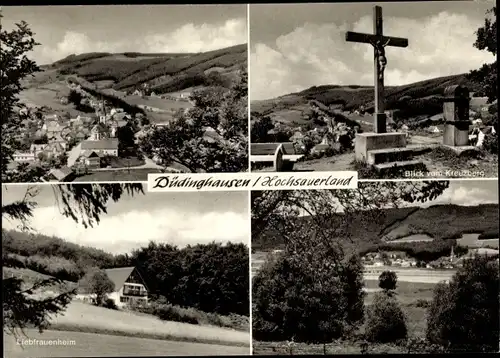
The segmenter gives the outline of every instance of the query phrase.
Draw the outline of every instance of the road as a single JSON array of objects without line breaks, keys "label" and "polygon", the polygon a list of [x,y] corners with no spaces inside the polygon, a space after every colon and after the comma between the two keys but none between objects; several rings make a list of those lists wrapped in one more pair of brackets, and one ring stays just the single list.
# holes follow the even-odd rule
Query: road
[{"label": "road", "polygon": [[[38,344],[27,345],[27,341],[22,348],[13,337],[4,334],[4,356],[10,358],[61,357],[85,357],[94,356],[107,357],[130,356],[152,356],[223,355],[250,355],[250,348],[175,341],[159,340],[89,333],[47,330],[42,335],[35,330],[30,329],[26,331],[28,338],[38,340]],[[53,340],[49,347],[49,340]]]},{"label": "road", "polygon": [[164,169],[164,167],[155,163],[152,159],[145,157],[144,156],[145,164],[138,166],[123,167],[103,168],[95,169],[92,171],[113,171],[126,170],[130,169],[131,170],[146,169],[159,170]]}]

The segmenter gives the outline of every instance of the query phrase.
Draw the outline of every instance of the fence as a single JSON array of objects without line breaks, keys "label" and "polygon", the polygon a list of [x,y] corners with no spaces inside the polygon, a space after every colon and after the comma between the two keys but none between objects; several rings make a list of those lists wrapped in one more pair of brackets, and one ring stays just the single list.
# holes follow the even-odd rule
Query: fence
[{"label": "fence", "polygon": [[370,343],[363,340],[338,341],[325,344],[310,344],[290,342],[253,342],[253,354],[256,355],[325,355],[351,354],[393,354],[398,353],[402,354],[429,353],[443,353],[443,348],[430,344],[424,339],[408,339],[393,344]]}]

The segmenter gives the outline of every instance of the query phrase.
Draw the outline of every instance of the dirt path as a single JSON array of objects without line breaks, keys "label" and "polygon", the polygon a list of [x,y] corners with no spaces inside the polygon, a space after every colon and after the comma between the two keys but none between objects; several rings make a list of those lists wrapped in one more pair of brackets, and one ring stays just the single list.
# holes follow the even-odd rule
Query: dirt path
[{"label": "dirt path", "polygon": [[355,153],[347,153],[333,156],[301,162],[296,163],[294,166],[294,171],[346,171],[355,170],[353,164],[355,157]]}]

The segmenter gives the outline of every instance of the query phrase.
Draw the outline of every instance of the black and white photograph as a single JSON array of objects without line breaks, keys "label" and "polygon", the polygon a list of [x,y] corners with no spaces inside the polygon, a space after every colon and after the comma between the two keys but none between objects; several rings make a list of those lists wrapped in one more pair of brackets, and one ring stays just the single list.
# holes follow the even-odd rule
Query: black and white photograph
[{"label": "black and white photograph", "polygon": [[6,6],[1,9],[1,37],[2,77],[0,93],[2,106],[2,179],[3,183],[146,181],[148,173],[248,172],[248,118],[247,61],[248,53],[247,4],[234,5],[148,5],[74,6]]},{"label": "black and white photograph", "polygon": [[458,180],[445,181],[393,181],[361,182],[356,190],[317,190],[252,192],[252,348],[255,355],[459,353],[499,352],[499,213],[497,180]]},{"label": "black and white photograph", "polygon": [[250,355],[250,241],[249,196],[246,191],[236,192],[150,193],[140,184],[113,184],[27,184],[2,186],[2,268],[4,357],[15,358],[50,357],[79,357],[237,355]]},{"label": "black and white photograph", "polygon": [[497,68],[496,55],[497,46],[495,1],[440,1],[360,3],[282,4],[253,4],[249,5],[251,158],[251,171],[338,171],[357,170],[361,179],[480,178],[498,178]]}]

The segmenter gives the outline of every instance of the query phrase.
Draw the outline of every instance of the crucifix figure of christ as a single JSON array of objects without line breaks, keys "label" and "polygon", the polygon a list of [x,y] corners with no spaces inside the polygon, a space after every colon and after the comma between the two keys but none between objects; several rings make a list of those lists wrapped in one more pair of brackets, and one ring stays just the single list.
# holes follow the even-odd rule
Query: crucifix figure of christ
[{"label": "crucifix figure of christ", "polygon": [[371,44],[374,49],[374,131],[377,133],[386,133],[386,126],[384,90],[384,73],[387,63],[385,51],[385,46],[400,47],[408,47],[408,40],[405,38],[391,37],[383,35],[383,29],[382,8],[379,6],[374,6],[374,17],[373,22],[374,30],[374,34],[369,34],[346,31],[346,41],[350,42],[365,43]]}]

